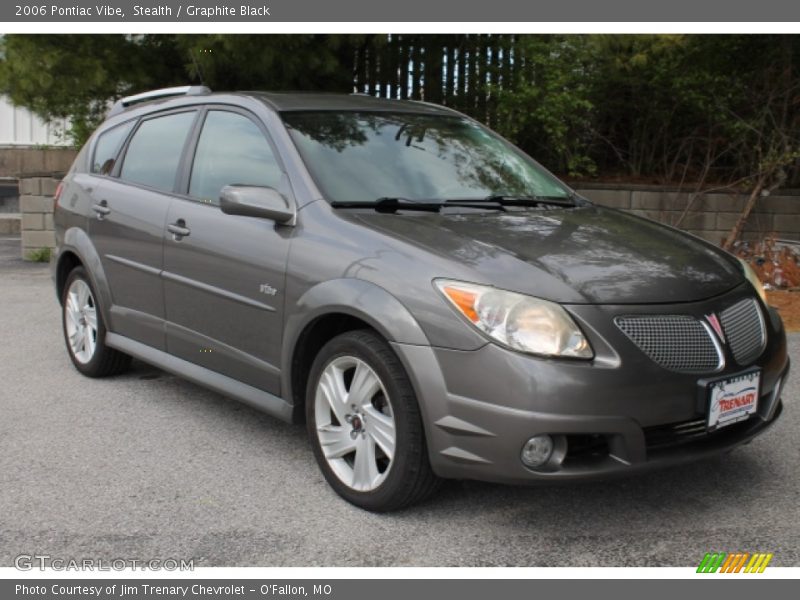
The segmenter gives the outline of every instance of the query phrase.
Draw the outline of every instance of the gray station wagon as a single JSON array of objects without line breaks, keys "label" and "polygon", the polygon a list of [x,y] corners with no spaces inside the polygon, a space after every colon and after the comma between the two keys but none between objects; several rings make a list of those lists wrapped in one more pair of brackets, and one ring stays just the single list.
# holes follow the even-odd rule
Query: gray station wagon
[{"label": "gray station wagon", "polygon": [[781,414],[781,392],[789,367],[783,326],[749,267],[705,241],[664,225],[590,203],[519,150],[472,119],[441,106],[352,95],[281,93],[212,93],[202,86],[153,91],[119,101],[82,150],[56,194],[57,247],[53,270],[68,352],[77,370],[93,378],[122,372],[134,357],[286,420],[306,423],[313,452],[327,481],[344,499],[371,511],[395,510],[427,497],[444,477],[512,483],[559,482],[627,474],[724,453],[765,431]]}]

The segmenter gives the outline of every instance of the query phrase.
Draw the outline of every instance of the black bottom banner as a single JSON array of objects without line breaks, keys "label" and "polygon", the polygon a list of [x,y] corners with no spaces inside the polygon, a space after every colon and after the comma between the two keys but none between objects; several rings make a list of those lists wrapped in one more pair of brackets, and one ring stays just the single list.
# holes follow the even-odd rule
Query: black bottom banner
[{"label": "black bottom banner", "polygon": [[723,595],[727,599],[762,597],[776,597],[796,582],[791,580],[775,579],[709,579],[656,580],[652,579],[618,580],[497,579],[489,580],[458,579],[365,579],[253,580],[131,579],[127,580],[113,579],[81,580],[74,579],[0,580],[0,598],[7,600],[11,598],[37,600],[127,599],[132,600],[223,599],[262,600],[272,598],[295,600],[310,598],[330,600],[420,600],[426,597],[459,600],[526,600],[546,598],[548,594],[560,598],[602,599],[607,597],[624,598],[646,598],[650,600],[670,600]]}]

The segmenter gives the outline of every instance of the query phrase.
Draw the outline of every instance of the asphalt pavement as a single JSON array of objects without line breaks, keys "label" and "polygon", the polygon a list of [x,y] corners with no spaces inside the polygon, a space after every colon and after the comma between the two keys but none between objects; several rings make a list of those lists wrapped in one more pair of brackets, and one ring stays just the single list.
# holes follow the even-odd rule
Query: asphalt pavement
[{"label": "asphalt pavement", "polygon": [[[194,559],[195,566],[695,566],[707,550],[775,552],[772,566],[800,566],[800,424],[797,402],[800,385],[796,367],[784,393],[785,409],[781,420],[770,432],[723,458],[622,480],[579,485],[520,488],[471,482],[449,482],[434,499],[397,514],[373,515],[346,504],[328,488],[314,461],[303,427],[284,424],[219,395],[140,363],[125,375],[103,380],[85,379],[71,365],[62,340],[59,309],[46,266],[26,264],[16,258],[19,241],[0,241],[0,566],[12,566],[16,555],[38,553],[66,559]],[[800,357],[800,334],[790,336],[791,354]]]}]

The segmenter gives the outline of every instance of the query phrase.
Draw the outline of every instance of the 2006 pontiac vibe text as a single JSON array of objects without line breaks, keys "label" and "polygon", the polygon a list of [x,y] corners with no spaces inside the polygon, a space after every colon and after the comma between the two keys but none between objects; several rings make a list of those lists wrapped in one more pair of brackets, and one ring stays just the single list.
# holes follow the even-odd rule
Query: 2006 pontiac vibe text
[{"label": "2006 pontiac vibe text", "polygon": [[[150,17],[179,16],[214,18],[231,16],[236,17],[260,17],[271,16],[270,7],[264,4],[214,5],[206,7],[189,4],[185,7],[181,4],[175,9],[169,5],[154,5],[150,6],[134,5],[132,9],[134,17]],[[106,4],[99,4],[91,6],[64,6],[35,3],[29,4],[15,5],[15,16],[32,17],[91,17],[95,16],[125,18],[126,14],[123,8]]]},{"label": "2006 pontiac vibe text", "polygon": [[141,93],[119,101],[81,151],[55,195],[56,253],[52,264],[68,353],[77,370],[92,378],[122,373],[135,357],[288,421],[305,423],[315,458],[332,489],[353,504],[375,512],[398,509],[428,497],[444,477],[512,483],[559,482],[630,474],[726,453],[767,430],[782,413],[781,393],[789,368],[784,328],[749,266],[696,236],[585,200],[524,153],[472,119],[439,105],[355,95],[268,93],[214,93],[199,85]]}]

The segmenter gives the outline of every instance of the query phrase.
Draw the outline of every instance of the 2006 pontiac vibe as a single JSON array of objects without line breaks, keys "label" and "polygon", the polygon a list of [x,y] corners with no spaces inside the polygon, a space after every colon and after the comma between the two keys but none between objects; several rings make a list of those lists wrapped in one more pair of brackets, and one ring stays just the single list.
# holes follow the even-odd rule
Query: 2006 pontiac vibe
[{"label": "2006 pontiac vibe", "polygon": [[469,118],[441,106],[352,95],[211,92],[200,86],[151,91],[121,100],[79,154],[57,193],[54,275],[69,356],[80,373],[96,378],[124,371],[133,356],[288,421],[305,422],[315,457],[332,489],[353,504],[374,511],[398,510],[429,495],[442,477],[516,483],[578,480],[637,472],[723,453],[765,431],[778,417],[789,363],[783,326],[749,267],[704,241],[671,228],[586,201],[515,147]]}]

